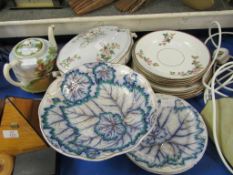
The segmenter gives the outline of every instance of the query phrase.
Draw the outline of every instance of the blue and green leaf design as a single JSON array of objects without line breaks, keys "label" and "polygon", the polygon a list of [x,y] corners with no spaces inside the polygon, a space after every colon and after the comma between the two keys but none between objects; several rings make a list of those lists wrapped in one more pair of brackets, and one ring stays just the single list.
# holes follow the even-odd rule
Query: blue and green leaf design
[{"label": "blue and green leaf design", "polygon": [[[40,113],[42,130],[46,138],[53,147],[63,153],[70,156],[90,160],[101,160],[109,158],[134,147],[151,129],[154,124],[152,121],[155,116],[155,109],[152,91],[147,88],[142,78],[131,70],[119,72],[122,71],[110,64],[104,63],[90,63],[79,69],[71,71],[64,76],[61,87],[61,92],[63,99],[56,97],[48,104],[42,103],[42,113]],[[133,81],[129,81],[125,76],[132,73]],[[125,68],[122,64],[121,66]]]},{"label": "blue and green leaf design", "polygon": [[158,99],[157,103],[160,110],[156,125],[152,131],[141,143],[136,150],[127,154],[131,159],[147,169],[151,169],[151,171],[160,172],[161,168],[172,167],[175,172],[175,167],[190,167],[198,161],[202,156],[206,148],[207,140],[207,133],[205,128],[204,123],[199,114],[193,107],[187,104],[182,100],[175,97],[170,97],[170,101],[164,100],[163,105],[161,105],[161,99]]}]

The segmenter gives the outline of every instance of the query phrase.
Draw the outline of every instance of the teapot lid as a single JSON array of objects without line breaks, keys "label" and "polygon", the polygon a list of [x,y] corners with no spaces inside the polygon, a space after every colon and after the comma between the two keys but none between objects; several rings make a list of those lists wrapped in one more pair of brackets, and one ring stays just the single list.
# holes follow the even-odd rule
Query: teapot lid
[{"label": "teapot lid", "polygon": [[27,39],[26,39],[22,41],[15,46],[14,51],[17,57],[24,58],[32,57],[37,56],[43,53],[45,43],[44,45],[44,43],[42,39],[36,38],[29,38]]}]

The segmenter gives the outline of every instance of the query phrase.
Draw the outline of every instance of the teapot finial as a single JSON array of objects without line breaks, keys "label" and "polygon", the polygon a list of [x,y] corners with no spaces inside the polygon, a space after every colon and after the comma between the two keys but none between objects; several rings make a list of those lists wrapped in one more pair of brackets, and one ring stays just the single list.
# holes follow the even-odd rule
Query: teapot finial
[{"label": "teapot finial", "polygon": [[56,48],[57,50],[57,44],[54,36],[54,32],[55,26],[54,25],[50,25],[48,29],[48,38],[49,42],[51,45],[52,46]]}]

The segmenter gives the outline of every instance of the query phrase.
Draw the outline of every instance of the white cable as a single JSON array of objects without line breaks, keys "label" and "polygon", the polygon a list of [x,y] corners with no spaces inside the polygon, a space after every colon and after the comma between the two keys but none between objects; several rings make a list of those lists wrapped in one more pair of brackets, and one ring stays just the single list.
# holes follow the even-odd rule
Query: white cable
[{"label": "white cable", "polygon": [[[229,80],[228,82],[227,77],[228,77],[233,74],[233,73],[231,70],[229,73],[228,70],[229,72],[229,69],[233,68],[233,65],[229,66],[231,67],[227,67],[229,68],[223,71],[225,72],[228,72],[227,74],[223,75],[221,78],[217,79],[216,80],[216,81],[218,85],[218,87],[214,89],[219,90],[222,88],[225,89],[229,91],[233,91],[233,88],[229,87],[226,86],[229,85],[233,83],[233,82]],[[223,83],[221,82],[222,80],[223,82]],[[223,81],[224,80],[226,81]]]},{"label": "white cable", "polygon": [[[211,84],[211,92],[212,100],[213,118],[213,135],[216,148],[219,155],[222,161],[228,170],[233,174],[233,170],[231,166],[229,165],[222,152],[219,143],[217,133],[218,129],[217,125],[218,121],[217,114],[216,102],[215,95],[215,81],[218,75],[220,75],[222,71],[223,72],[229,68],[226,66],[231,65],[233,68],[233,62],[230,62],[223,65],[217,70],[213,76]],[[233,79],[233,75],[229,78]]]},{"label": "white cable", "polygon": [[[213,39],[214,37],[219,35],[218,31],[217,33],[209,35],[209,36],[204,43],[207,44],[207,43],[212,37],[212,43],[214,43],[213,46],[214,44],[215,48],[217,48],[216,44]],[[222,35],[232,35],[233,33],[233,32],[221,32]],[[216,21],[212,23],[212,24],[216,22],[219,23]]]},{"label": "white cable", "polygon": [[[202,83],[206,89],[206,91],[210,91],[211,89],[208,83],[206,83],[207,77],[209,74],[217,59],[217,55],[218,56],[221,45],[222,39],[222,32],[221,27],[219,23],[220,22],[215,21],[211,23],[211,27],[209,29],[209,34],[210,36],[206,39],[205,44],[207,44],[207,43],[210,39],[216,48],[216,54],[215,54],[213,59],[207,70],[202,79]],[[218,35],[218,43],[217,47],[214,41],[213,42],[213,37],[211,37],[212,35],[211,30],[212,32],[212,26],[213,26],[216,25],[218,30],[217,37]],[[204,96],[204,100],[206,104],[207,100],[206,98],[209,98],[206,96]],[[215,91],[215,93],[218,93],[218,91]]]},{"label": "white cable", "polygon": [[[212,43],[216,49],[214,56],[213,54],[213,59],[208,68],[202,79],[202,82],[205,88],[204,97],[204,101],[206,104],[210,96],[211,86],[210,88],[211,79],[208,84],[207,81],[207,77],[212,69],[216,63],[217,61],[223,64],[227,61],[225,57],[223,58],[226,60],[219,60],[219,55],[220,51],[224,51],[225,56],[228,55],[228,59],[232,59],[233,57],[233,56],[229,55],[229,51],[222,49],[221,48],[222,39],[222,35],[233,35],[233,32],[222,32],[219,22],[215,21],[213,22],[212,22],[208,32],[209,32],[209,37],[205,40],[205,44],[206,44],[211,40]],[[233,89],[229,87],[226,86],[229,84],[224,84],[220,82],[222,81],[216,80],[218,81],[221,88],[215,88],[215,93],[221,96],[226,97],[228,96],[218,90],[220,90],[222,88],[229,89],[227,90],[233,91]],[[213,26],[216,25],[218,30],[218,32],[214,34],[212,34],[212,26]],[[215,37],[218,36],[218,44],[216,44],[213,38]]]},{"label": "white cable", "polygon": [[[208,68],[202,79],[202,82],[205,88],[206,88],[204,94],[204,102],[206,103],[209,99],[209,95],[211,95],[212,102],[213,116],[213,135],[216,148],[219,155],[222,161],[228,170],[233,174],[233,170],[225,158],[222,152],[219,144],[218,135],[218,128],[217,124],[219,123],[218,120],[216,103],[216,99],[215,94],[217,94],[223,97],[227,97],[228,96],[219,90],[223,89],[233,91],[233,88],[229,87],[227,87],[233,83],[233,61],[227,62],[228,60],[233,58],[233,56],[230,55],[228,50],[224,48],[221,48],[222,40],[222,35],[233,35],[233,32],[222,32],[219,22],[215,21],[214,21],[209,29],[208,34],[209,32],[209,37],[206,39],[205,44],[206,44],[210,41],[216,49],[213,55],[213,59]],[[209,74],[212,69],[214,73],[212,78],[207,84],[206,81],[207,77]],[[212,34],[212,26],[215,26],[213,25],[217,26],[218,32],[214,34]],[[216,44],[213,38],[216,36],[218,36],[218,41]],[[219,68],[217,64],[222,64]],[[220,74],[221,76],[224,72],[225,75],[219,77]],[[222,54],[219,54],[221,50]]]},{"label": "white cable", "polygon": [[216,44],[213,38],[213,37],[210,37],[211,36],[212,36],[212,31],[212,27],[209,27],[208,32],[209,36],[211,41],[212,43],[215,47],[216,48],[219,46],[221,46],[221,43],[222,39],[221,41],[222,33],[221,27],[218,21],[213,21],[211,25],[213,26],[216,25],[219,32],[218,33],[220,34],[216,35],[219,37],[218,44]]}]

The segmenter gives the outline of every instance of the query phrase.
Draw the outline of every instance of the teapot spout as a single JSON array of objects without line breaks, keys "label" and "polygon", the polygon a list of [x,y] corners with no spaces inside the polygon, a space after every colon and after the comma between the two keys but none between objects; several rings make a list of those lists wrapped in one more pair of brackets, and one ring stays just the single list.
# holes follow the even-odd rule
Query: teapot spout
[{"label": "teapot spout", "polygon": [[55,39],[54,32],[55,26],[54,25],[50,25],[48,29],[48,38],[49,42],[51,45],[53,47],[57,49],[57,44]]}]

